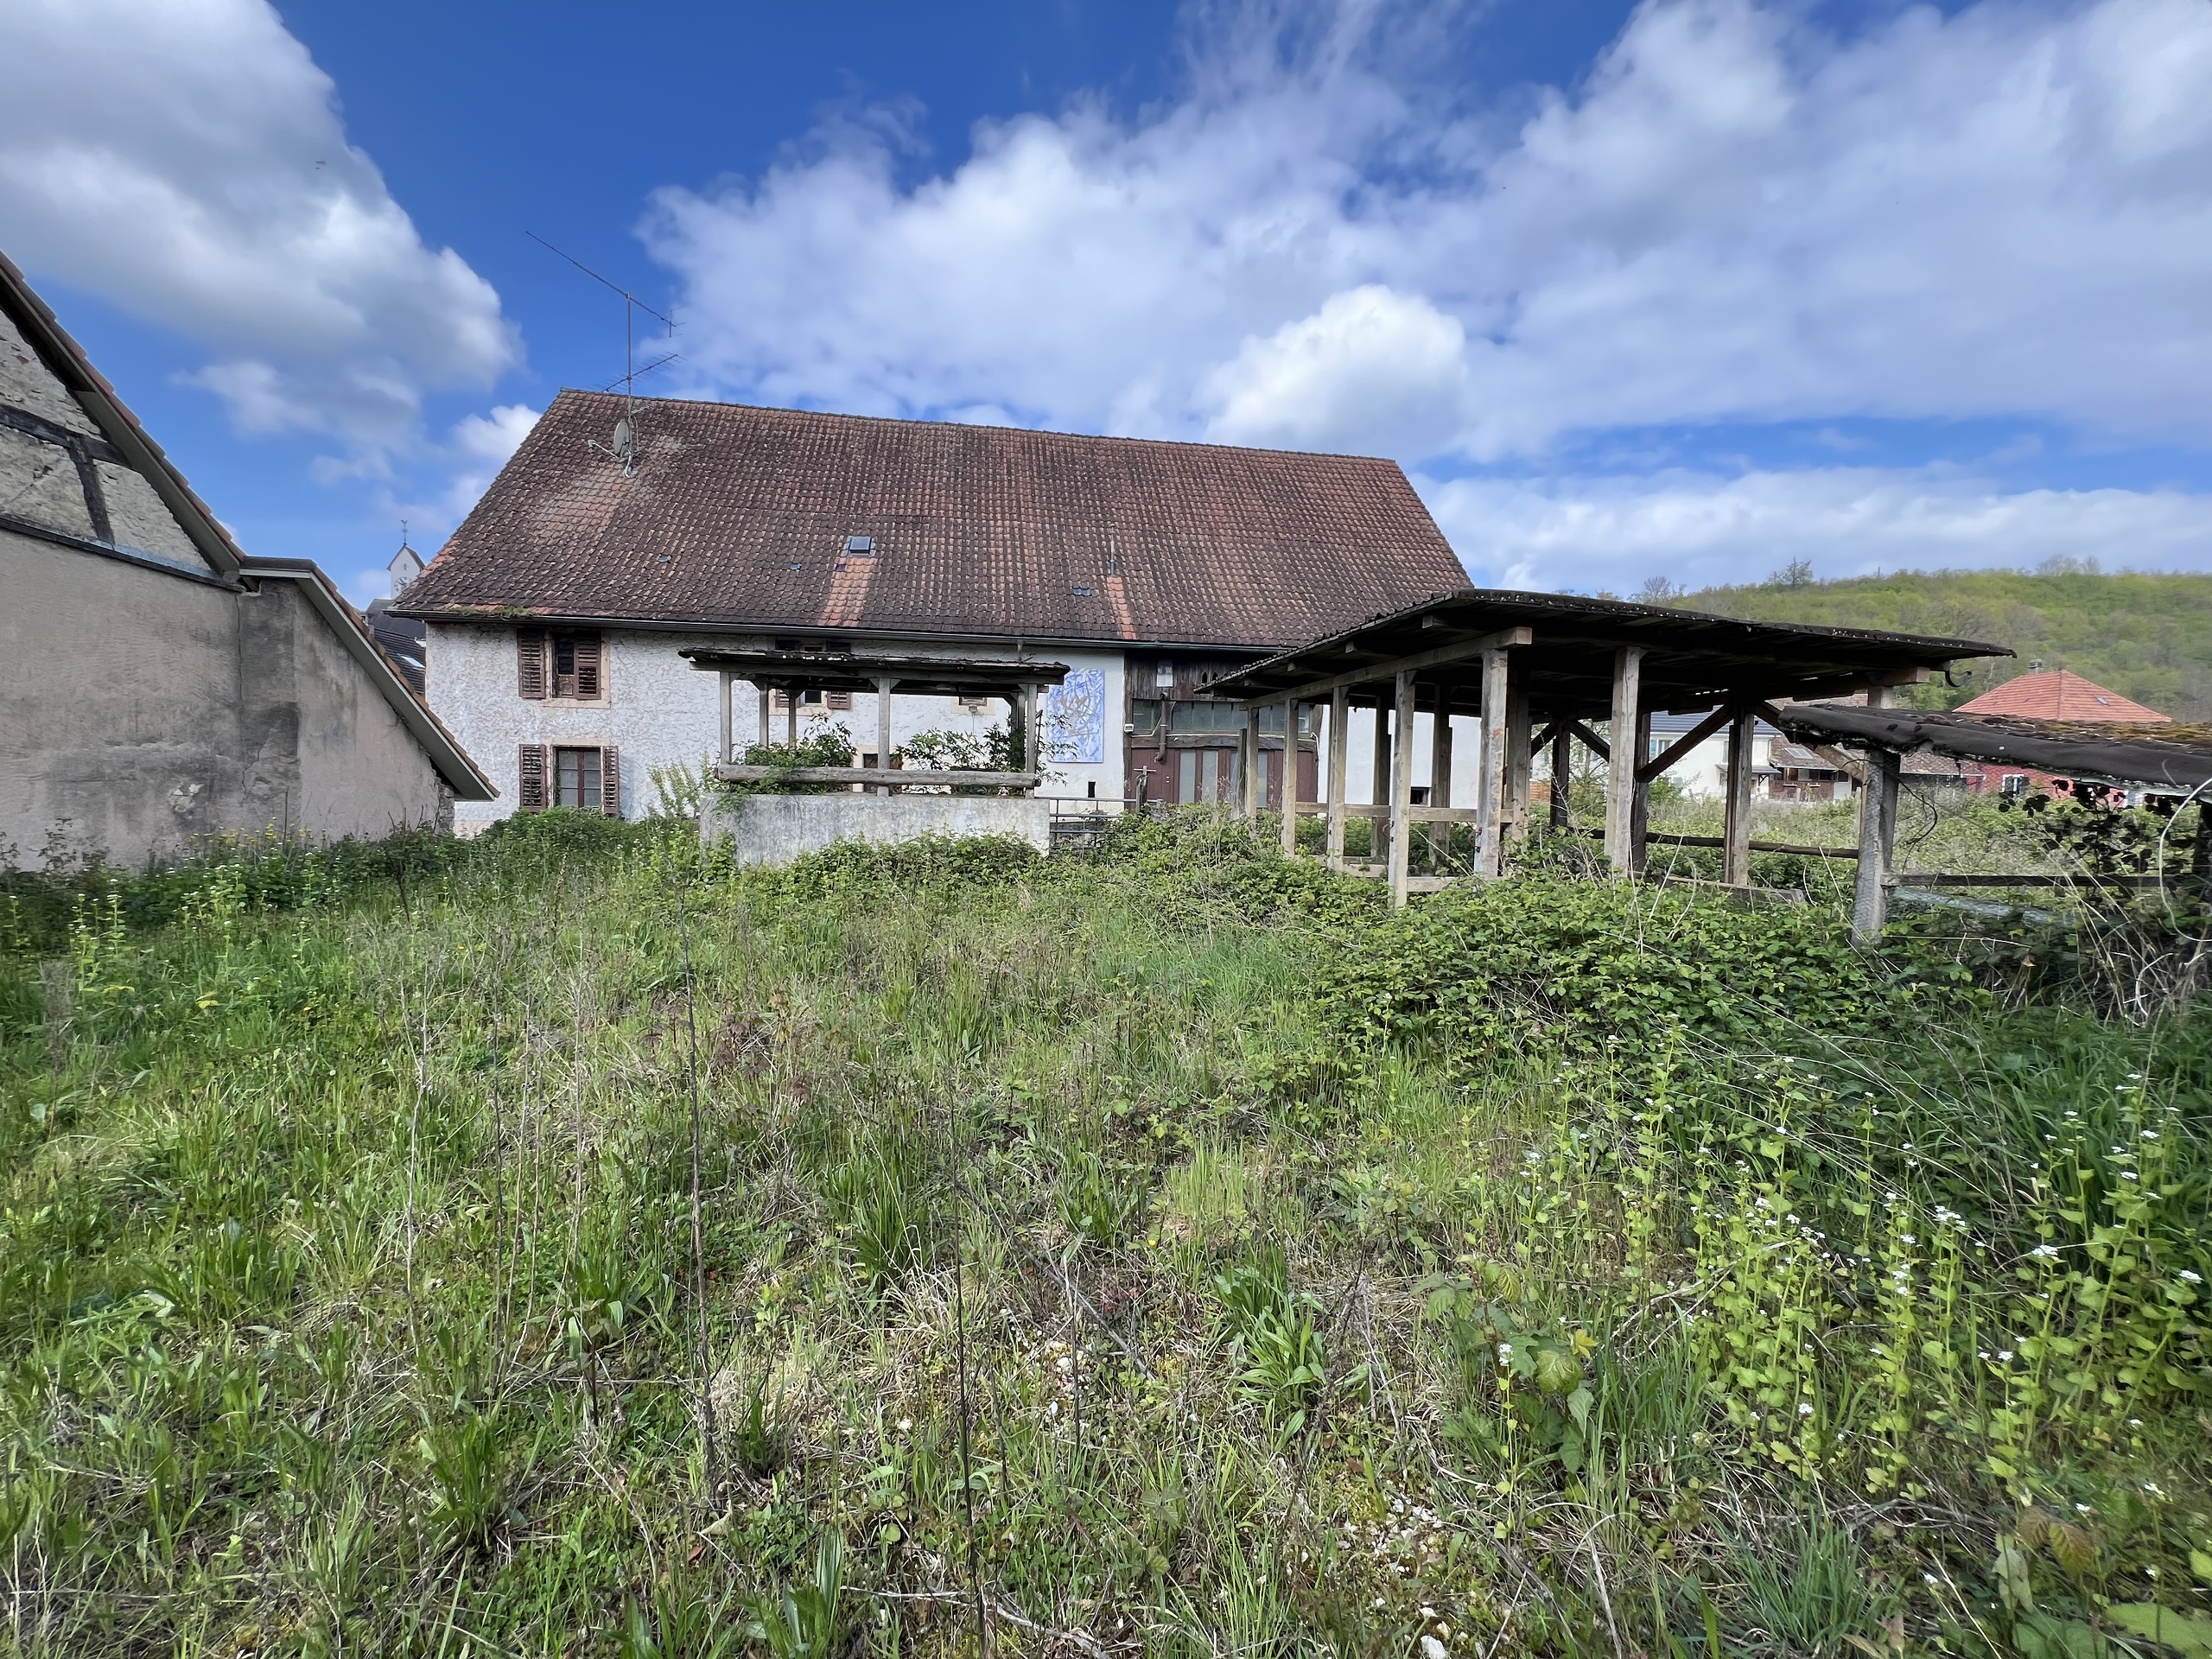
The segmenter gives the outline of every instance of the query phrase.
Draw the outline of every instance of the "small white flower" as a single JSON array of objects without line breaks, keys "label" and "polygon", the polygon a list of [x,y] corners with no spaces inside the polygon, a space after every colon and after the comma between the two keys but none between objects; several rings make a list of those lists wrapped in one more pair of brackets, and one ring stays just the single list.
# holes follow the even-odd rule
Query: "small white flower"
[{"label": "small white flower", "polygon": [[2177,1275],[2182,1281],[2192,1285],[2202,1283],[2202,1276],[2191,1270],[2181,1269]]},{"label": "small white flower", "polygon": [[910,1432],[913,1426],[912,1419],[903,1417],[898,1421],[896,1427],[899,1432],[902,1433]]},{"label": "small white flower", "polygon": [[1808,1402],[1801,1402],[1797,1408],[1798,1414],[1802,1416],[1811,1416],[1814,1412],[1814,1406]]},{"label": "small white flower", "polygon": [[1447,1659],[1447,1650],[1443,1643],[1433,1635],[1424,1634],[1421,1639],[1421,1645],[1425,1659]]},{"label": "small white flower", "polygon": [[2014,1357],[2013,1350],[2005,1349],[1999,1351],[1997,1357],[2002,1362],[2010,1362]]}]

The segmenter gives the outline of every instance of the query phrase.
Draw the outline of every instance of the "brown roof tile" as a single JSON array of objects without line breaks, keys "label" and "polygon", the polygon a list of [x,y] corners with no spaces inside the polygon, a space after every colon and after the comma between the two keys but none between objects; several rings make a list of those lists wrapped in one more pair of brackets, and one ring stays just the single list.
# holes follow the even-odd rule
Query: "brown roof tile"
[{"label": "brown roof tile", "polygon": [[[607,455],[621,397],[564,390],[404,601],[405,613],[450,618],[511,610],[583,619],[1262,647],[1286,647],[1470,584],[1398,466],[1389,461],[854,416],[677,400],[640,403],[633,477]],[[873,537],[873,557],[846,557],[848,537]]]},{"label": "brown roof tile", "polygon": [[2002,683],[1959,707],[1961,713],[2102,723],[2154,723],[2169,721],[2170,716],[2135,702],[2070,671],[2057,670],[2021,675]]}]

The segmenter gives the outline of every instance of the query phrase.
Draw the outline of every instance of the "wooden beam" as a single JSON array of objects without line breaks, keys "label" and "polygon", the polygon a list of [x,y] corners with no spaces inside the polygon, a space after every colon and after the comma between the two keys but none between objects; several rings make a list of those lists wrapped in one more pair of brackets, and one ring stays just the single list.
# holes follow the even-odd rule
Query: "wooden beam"
[{"label": "wooden beam", "polygon": [[1581,721],[1570,721],[1566,722],[1568,731],[1601,760],[1611,761],[1611,747],[1607,740],[1599,736]]},{"label": "wooden beam", "polygon": [[892,689],[895,682],[891,677],[877,677],[877,771],[885,780],[880,792],[887,795],[896,793],[895,787],[888,782],[893,760],[893,717]]},{"label": "wooden beam", "polygon": [[1294,699],[1284,703],[1284,739],[1280,798],[1281,849],[1287,858],[1298,856],[1297,833],[1299,810],[1299,742],[1298,724],[1301,704]]},{"label": "wooden beam", "polygon": [[1359,668],[1263,694],[1262,700],[1271,701],[1287,696],[1311,701],[1338,689],[1390,679],[1402,673],[1414,672],[1478,657],[1489,651],[1528,645],[1534,639],[1529,627],[1517,626],[1394,659],[1379,660]]},{"label": "wooden beam", "polygon": [[1749,886],[1751,855],[1752,762],[1755,718],[1747,709],[1733,709],[1729,731],[1725,781],[1724,882],[1732,887]]},{"label": "wooden beam", "polygon": [[[1393,798],[1392,788],[1390,712],[1387,705],[1378,703],[1375,711],[1370,800],[1376,804],[1389,804]],[[1387,823],[1377,823],[1373,835],[1382,839],[1370,841],[1370,858],[1376,862],[1387,862],[1389,837],[1392,826]]]},{"label": "wooden beam", "polygon": [[771,713],[772,694],[769,689],[755,683],[758,722],[758,745],[766,748],[771,742]]},{"label": "wooden beam", "polygon": [[1402,668],[1395,676],[1396,702],[1393,738],[1390,836],[1388,855],[1391,905],[1402,908],[1407,901],[1410,832],[1411,779],[1413,768],[1416,683],[1414,671]]},{"label": "wooden beam", "polygon": [[[1638,775],[1632,786],[1630,845],[1631,867],[1635,874],[1641,878],[1647,866],[1646,853],[1649,831],[1649,781]],[[1649,755],[1650,748],[1650,731],[1653,712],[1648,704],[1640,704],[1634,725],[1632,753],[1638,756]]]},{"label": "wooden beam", "polygon": [[1514,672],[1510,666],[1506,702],[1506,785],[1503,810],[1509,838],[1516,842],[1528,836],[1533,766],[1532,717],[1526,672]]},{"label": "wooden beam", "polygon": [[1869,944],[1878,940],[1886,921],[1902,757],[1894,750],[1873,746],[1867,750],[1867,780],[1860,793],[1859,849],[1852,931],[1854,941]]},{"label": "wooden beam", "polygon": [[1635,807],[1637,796],[1635,736],[1640,709],[1642,647],[1626,645],[1616,652],[1610,725],[1611,751],[1607,755],[1605,855],[1617,878],[1632,875],[1635,863]]},{"label": "wooden beam", "polygon": [[1249,823],[1256,819],[1255,802],[1258,797],[1258,750],[1256,729],[1259,709],[1256,706],[1245,709],[1245,725],[1238,734],[1236,752],[1239,769],[1236,809],[1239,816]]},{"label": "wooden beam", "polygon": [[1024,735],[1021,765],[1027,771],[1042,773],[1044,748],[1039,717],[1039,685],[1033,682],[1023,683],[1020,689]]},{"label": "wooden beam", "polygon": [[1680,759],[1730,721],[1733,715],[1732,706],[1724,706],[1713,711],[1661,754],[1644,762],[1637,768],[1638,781],[1647,781],[1664,772]]},{"label": "wooden beam", "polygon": [[1350,705],[1348,688],[1338,687],[1332,694],[1328,716],[1326,780],[1328,810],[1325,858],[1329,869],[1340,871],[1344,863]]},{"label": "wooden beam", "polygon": [[734,677],[730,672],[724,671],[719,676],[720,694],[719,717],[720,747],[716,764],[728,764],[734,758],[732,751],[734,738],[731,703]]},{"label": "wooden beam", "polygon": [[1484,654],[1483,733],[1477,804],[1478,815],[1476,874],[1495,878],[1503,872],[1505,798],[1508,788],[1510,652],[1499,648]]},{"label": "wooden beam", "polygon": [[1548,728],[1551,748],[1549,822],[1554,830],[1564,830],[1570,825],[1573,721],[1556,721]]},{"label": "wooden beam", "polygon": [[1453,738],[1448,713],[1440,709],[1433,715],[1430,771],[1429,804],[1436,806],[1450,806],[1452,790]]}]

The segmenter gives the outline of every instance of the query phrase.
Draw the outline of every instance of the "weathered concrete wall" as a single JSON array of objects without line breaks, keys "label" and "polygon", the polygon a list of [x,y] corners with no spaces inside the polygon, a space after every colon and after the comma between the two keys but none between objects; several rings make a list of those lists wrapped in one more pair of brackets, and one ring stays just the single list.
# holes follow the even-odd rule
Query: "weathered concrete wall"
[{"label": "weathered concrete wall", "polygon": [[843,792],[816,795],[764,795],[712,798],[700,821],[702,843],[711,850],[723,846],[739,864],[782,865],[842,840],[893,842],[931,836],[1015,836],[1044,851],[1050,846],[1051,807],[1046,800],[1025,797],[883,796]]},{"label": "weathered concrete wall", "polygon": [[[427,629],[427,695],[433,709],[503,792],[496,802],[456,804],[456,827],[469,834],[518,809],[518,750],[524,744],[617,746],[621,756],[621,811],[626,817],[641,817],[656,804],[652,768],[678,764],[697,768],[719,744],[718,676],[698,671],[677,654],[683,648],[768,645],[768,639],[632,630],[608,630],[605,637],[606,695],[595,702],[525,699],[518,694],[514,627],[508,625],[432,624]],[[1106,726],[1098,764],[1053,761],[1044,793],[1084,798],[1093,782],[1101,803],[1117,804],[1122,794],[1122,657],[1119,652],[1039,652],[1039,655],[1103,675]],[[994,702],[978,714],[964,713],[953,698],[893,696],[894,746],[925,731],[950,730],[977,735],[1006,721],[1005,705]],[[877,717],[873,696],[857,694],[851,711],[802,707],[801,739],[832,722],[842,723],[863,750],[875,747]],[[760,702],[749,683],[733,687],[731,730],[740,749],[759,740]],[[887,649],[947,655],[976,654],[981,648],[876,641]],[[772,719],[772,741],[784,740],[785,718]]]},{"label": "weathered concrete wall", "polygon": [[268,582],[258,594],[238,593],[0,531],[0,651],[11,671],[0,679],[0,866],[36,866],[49,856],[99,855],[126,865],[183,852],[199,836],[276,828],[333,837],[379,836],[399,825],[430,823],[439,811],[440,780],[427,756],[292,582]]}]

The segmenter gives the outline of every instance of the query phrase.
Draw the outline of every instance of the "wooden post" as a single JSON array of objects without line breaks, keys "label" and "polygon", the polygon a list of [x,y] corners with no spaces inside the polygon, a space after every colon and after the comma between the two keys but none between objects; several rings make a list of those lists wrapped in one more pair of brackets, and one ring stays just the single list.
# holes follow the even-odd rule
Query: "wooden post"
[{"label": "wooden post", "polygon": [[[716,765],[726,765],[733,762],[733,732],[731,703],[734,676],[726,669],[720,674],[719,729],[720,745]],[[714,780],[710,778],[706,780],[710,785]]]},{"label": "wooden post", "polygon": [[1416,686],[1414,672],[1402,670],[1395,677],[1395,703],[1390,773],[1390,830],[1387,864],[1392,906],[1402,907],[1407,903],[1410,834],[1411,779],[1413,769]]},{"label": "wooden post", "polygon": [[1644,649],[1625,645],[1616,652],[1608,747],[1605,851],[1616,877],[1628,877],[1635,869],[1635,810],[1640,791],[1636,776],[1639,757],[1635,739],[1640,706],[1640,666]]},{"label": "wooden post", "polygon": [[1237,761],[1239,770],[1236,798],[1237,814],[1249,823],[1256,817],[1255,802],[1259,798],[1259,752],[1258,735],[1259,711],[1256,707],[1248,707],[1244,712],[1244,725],[1238,736]]},{"label": "wooden post", "polygon": [[1433,716],[1429,804],[1447,807],[1452,804],[1453,759],[1452,747],[1453,739],[1446,702],[1449,692],[1440,690],[1439,709]]},{"label": "wooden post", "polygon": [[[1630,846],[1631,868],[1639,877],[1645,872],[1648,849],[1649,780],[1638,774],[1633,786]],[[1652,710],[1640,704],[1634,727],[1633,749],[1637,773],[1651,755]]]},{"label": "wooden post", "polygon": [[785,691],[787,702],[786,741],[788,746],[795,749],[798,744],[798,718],[801,694],[795,686]]},{"label": "wooden post", "polygon": [[[1389,734],[1389,703],[1378,694],[1375,715],[1371,804],[1378,807],[1387,806],[1391,799],[1391,742]],[[1393,826],[1387,818],[1377,817],[1370,818],[1370,861],[1388,866],[1389,845]]]},{"label": "wooden post", "polygon": [[1297,857],[1298,802],[1299,775],[1298,722],[1301,705],[1294,700],[1283,704],[1285,726],[1280,799],[1281,810],[1281,849],[1287,857]]},{"label": "wooden post", "polygon": [[1340,686],[1332,690],[1328,715],[1326,773],[1325,785],[1327,806],[1325,859],[1329,870],[1340,871],[1344,862],[1350,709],[1350,689]]},{"label": "wooden post", "polygon": [[1493,878],[1502,874],[1505,804],[1508,787],[1508,752],[1510,652],[1501,648],[1483,652],[1482,745],[1477,802],[1477,836],[1476,874]]},{"label": "wooden post", "polygon": [[1558,722],[1551,745],[1549,822],[1554,830],[1564,831],[1570,827],[1572,752],[1572,733],[1568,721],[1562,716]]},{"label": "wooden post", "polygon": [[880,792],[887,796],[894,792],[889,779],[893,757],[893,688],[895,682],[890,676],[878,676],[875,681],[877,690],[877,770],[884,780]]},{"label": "wooden post", "polygon": [[1506,699],[1506,785],[1503,810],[1510,838],[1516,842],[1525,839],[1529,828],[1529,806],[1533,767],[1531,709],[1525,674],[1514,674],[1509,665]]},{"label": "wooden post", "polygon": [[1730,887],[1748,887],[1751,877],[1752,754],[1756,718],[1747,706],[1739,704],[1728,730],[1724,838],[1724,882]]},{"label": "wooden post", "polygon": [[1861,794],[1859,849],[1853,927],[1853,940],[1871,944],[1879,937],[1886,920],[1891,857],[1893,852],[1901,760],[1897,751],[1871,746],[1867,751],[1866,781]]},{"label": "wooden post", "polygon": [[772,693],[766,683],[753,682],[756,696],[758,723],[758,744],[765,748],[772,742],[771,725],[771,710]]}]

